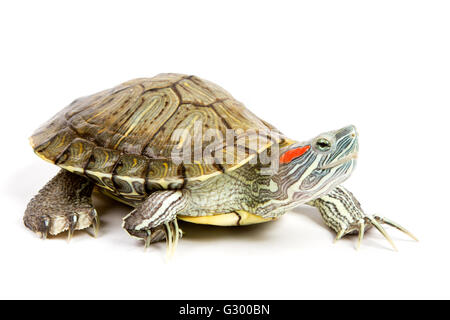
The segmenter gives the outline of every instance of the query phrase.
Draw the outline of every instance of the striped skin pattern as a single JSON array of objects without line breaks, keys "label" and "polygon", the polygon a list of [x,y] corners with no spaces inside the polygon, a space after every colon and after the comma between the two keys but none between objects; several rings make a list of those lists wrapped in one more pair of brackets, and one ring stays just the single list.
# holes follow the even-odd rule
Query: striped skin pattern
[{"label": "striped skin pattern", "polygon": [[307,204],[309,204],[318,208],[326,225],[338,233],[345,229],[345,234],[351,233],[359,230],[359,221],[365,217],[360,204],[351,192],[342,187],[337,187],[325,195]]},{"label": "striped skin pattern", "polygon": [[[281,141],[282,135],[272,126],[253,114],[227,92],[215,84],[196,77],[177,74],[161,74],[152,78],[136,79],[90,96],[77,99],[37,130],[30,139],[31,145],[40,157],[69,171],[86,176],[91,179],[108,193],[124,200],[136,203],[144,199],[155,190],[176,189],[182,188],[187,181],[203,180],[241,165],[275,142]],[[173,133],[180,129],[190,136],[195,136],[195,123],[201,123],[200,131],[212,133],[211,141],[201,141],[201,148],[205,149],[213,141],[220,141],[230,129],[245,132],[234,141],[231,149],[227,144],[214,145],[215,157],[223,159],[231,152],[235,160],[233,163],[207,162],[177,163],[171,160],[174,147],[189,145],[193,159],[194,141],[183,141],[184,136],[174,137]],[[250,140],[258,140],[258,150],[247,148],[234,148],[234,144],[240,145],[239,141]]]},{"label": "striped skin pattern", "polygon": [[[271,125],[257,117],[219,86],[196,77],[177,74],[161,74],[151,78],[136,79],[93,95],[77,99],[42,126],[31,136],[30,141],[37,155],[63,169],[29,204],[23,220],[32,231],[55,234],[68,229],[70,233],[94,223],[98,218],[91,204],[90,193],[94,185],[110,197],[136,208],[125,217],[123,226],[132,236],[144,239],[147,247],[152,242],[166,239],[171,252],[181,235],[177,222],[177,218],[197,223],[224,225],[242,225],[274,220],[293,207],[307,202],[319,208],[326,223],[338,232],[338,237],[355,230],[355,220],[362,235],[365,221],[382,231],[378,221],[402,228],[386,219],[364,215],[357,200],[349,192],[338,186],[349,177],[355,167],[358,144],[356,129],[352,126],[325,133],[312,140],[302,143],[289,140]],[[270,175],[265,174],[268,165],[258,157],[266,152],[270,156],[279,155],[279,168]],[[196,159],[198,150],[202,156],[208,150],[213,157]],[[237,134],[229,141],[224,139],[230,130]],[[51,212],[54,204],[58,207],[59,215]],[[174,150],[183,155],[182,159],[178,159]],[[229,155],[233,161],[227,161]]]},{"label": "striped skin pattern", "polygon": [[[281,154],[290,150],[301,147],[305,145],[313,146],[305,152],[299,157],[284,165],[281,165],[277,174],[271,178],[269,185],[275,186],[276,185],[278,189],[273,188],[266,193],[265,200],[257,208],[256,213],[262,216],[267,217],[273,216],[327,193],[348,178],[352,172],[355,166],[358,149],[358,143],[356,130],[353,126],[349,126],[342,129],[321,134],[314,139],[305,143],[299,143],[291,145],[281,151]],[[332,148],[326,152],[322,152],[316,149],[315,145],[316,141],[324,137],[334,142]]]},{"label": "striped skin pattern", "polygon": [[[294,149],[303,148],[302,152],[295,152],[297,157],[288,162],[281,163],[277,173],[271,176],[260,174],[264,164],[260,163],[254,164],[248,163],[234,170],[226,171],[219,175],[211,177],[205,180],[188,182],[184,187],[184,198],[182,207],[177,205],[178,199],[174,204],[176,215],[189,222],[224,225],[224,221],[233,225],[245,225],[247,221],[242,221],[242,211],[246,218],[258,223],[265,221],[272,221],[285,213],[288,209],[316,198],[328,192],[349,177],[355,164],[355,158],[358,148],[357,135],[354,127],[350,126],[336,131],[325,133],[305,143],[285,143],[281,149],[281,157],[287,153],[291,154]],[[146,237],[146,232],[160,228],[161,224],[153,224],[152,215],[164,216],[169,213],[158,211],[149,215],[143,210],[137,212],[124,218],[124,227],[131,235],[145,239],[146,244],[154,241],[150,233]],[[164,211],[174,212],[169,202],[163,207],[151,198],[163,198],[166,191],[156,191],[144,202],[145,206],[155,207]],[[325,137],[333,141],[333,148],[326,152],[317,151],[314,142]],[[168,236],[169,249],[179,239]],[[175,228],[167,226],[168,234],[178,234]],[[206,219],[190,219],[185,217],[206,217],[216,216],[210,220]],[[232,219],[229,213],[234,213],[238,219]],[[260,219],[251,219],[257,215]],[[305,144],[312,147],[304,148]]]},{"label": "striped skin pattern", "polygon": [[181,230],[179,229],[176,217],[177,213],[185,207],[186,203],[186,198],[181,190],[168,190],[164,191],[155,192],[149,196],[147,200],[138,205],[133,211],[124,218],[123,228],[133,237],[146,239],[146,248],[151,242],[155,242],[159,240],[159,233],[164,233],[164,237],[167,241],[169,253],[173,253],[181,234]]},{"label": "striped skin pattern", "polygon": [[307,204],[318,208],[326,225],[333,229],[337,234],[336,241],[348,234],[354,233],[358,233],[358,240],[357,249],[360,247],[365,231],[373,226],[381,233],[397,252],[396,246],[381,224],[386,224],[391,226],[410,236],[414,240],[419,241],[416,237],[403,227],[397,223],[378,215],[368,215],[364,213],[359,202],[350,191],[341,186],[335,188],[327,194],[307,203]]},{"label": "striped skin pattern", "polygon": [[[355,132],[353,126],[327,134],[336,136],[337,146],[332,152],[322,153],[315,151],[313,147],[297,158],[288,163],[280,164],[279,170],[273,175],[261,175],[262,164],[253,165],[249,163],[237,169],[198,183],[190,183],[186,187],[189,193],[188,206],[179,214],[183,215],[202,216],[220,212],[225,213],[240,210],[255,214],[264,218],[271,218],[280,216],[290,209],[326,193],[349,177],[355,164],[356,159],[348,156],[355,154],[357,147],[357,136],[351,137]],[[281,149],[281,153],[297,148],[302,144],[295,143]],[[341,164],[325,169],[319,167],[337,163],[342,159],[348,159]],[[314,139],[305,144],[313,144]]]},{"label": "striped skin pattern", "polygon": [[[177,214],[187,216],[206,216],[221,213],[235,212],[240,210],[266,218],[272,218],[280,216],[290,209],[326,193],[349,177],[355,165],[355,160],[353,156],[356,152],[358,147],[356,133],[354,127],[347,127],[340,130],[323,134],[327,136],[333,136],[336,141],[336,147],[330,152],[322,153],[316,151],[313,146],[299,157],[287,163],[281,164],[279,170],[273,175],[262,175],[261,171],[264,165],[260,163],[254,164],[248,163],[238,168],[210,178],[203,181],[190,181],[184,187],[187,198],[186,206]],[[288,145],[281,149],[281,154],[297,148],[303,144],[295,143]],[[317,138],[305,143],[309,145],[313,144]],[[324,170],[320,167],[332,165]],[[345,160],[342,164],[340,160]],[[133,205],[130,201],[128,204]]]},{"label": "striped skin pattern", "polygon": [[[348,177],[354,166],[355,156],[358,146],[355,128],[351,126],[332,132],[326,133],[307,143],[310,147],[289,162],[281,163],[278,172],[271,176],[261,174],[262,163],[254,164],[248,163],[238,168],[202,181],[192,181],[187,183],[179,194],[182,198],[175,197],[170,201],[168,191],[157,191],[151,194],[143,204],[137,206],[136,211],[124,218],[124,227],[132,236],[141,237],[148,243],[153,242],[151,233],[161,227],[165,222],[158,217],[167,217],[170,222],[176,216],[189,222],[224,225],[224,221],[233,225],[245,225],[247,221],[242,221],[242,216],[256,223],[274,220],[283,214],[289,209],[325,194]],[[322,152],[316,150],[313,142],[325,136],[334,141],[335,146],[330,151]],[[280,150],[282,154],[302,147],[297,143],[291,143]],[[209,219],[190,219],[185,217],[205,217],[218,215],[222,217]],[[179,239],[168,236],[169,248]],[[178,234],[175,229],[167,225],[168,234]],[[231,219],[230,213],[235,213],[238,219]],[[253,219],[254,215],[261,219]]]}]

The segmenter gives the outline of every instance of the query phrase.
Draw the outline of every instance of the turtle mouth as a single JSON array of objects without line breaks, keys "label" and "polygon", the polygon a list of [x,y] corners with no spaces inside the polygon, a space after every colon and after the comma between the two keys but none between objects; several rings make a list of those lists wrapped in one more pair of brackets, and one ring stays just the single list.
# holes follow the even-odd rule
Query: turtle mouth
[{"label": "turtle mouth", "polygon": [[358,156],[358,152],[355,151],[344,157],[338,160],[332,162],[326,165],[320,167],[320,169],[328,169],[333,168],[340,165],[345,163],[349,161],[356,160]]}]

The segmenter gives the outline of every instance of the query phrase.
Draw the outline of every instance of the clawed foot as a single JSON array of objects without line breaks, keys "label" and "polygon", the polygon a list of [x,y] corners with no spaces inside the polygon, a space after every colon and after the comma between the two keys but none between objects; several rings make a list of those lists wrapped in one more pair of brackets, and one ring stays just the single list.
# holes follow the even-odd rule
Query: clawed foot
[{"label": "clawed foot", "polygon": [[[152,242],[156,242],[161,240],[166,239],[167,251],[167,256],[172,257],[175,251],[178,244],[178,240],[182,237],[183,231],[179,228],[178,223],[176,218],[174,220],[164,223],[161,227],[157,228],[153,232],[149,229],[146,230],[147,235],[144,239],[145,243],[145,250],[149,247]],[[160,231],[160,235],[157,234],[158,231]]]},{"label": "clawed foot", "polygon": [[148,227],[137,230],[131,227],[126,222],[126,217],[124,223],[124,229],[132,236],[144,240],[144,246],[146,250],[149,247],[151,243],[159,242],[165,239],[167,247],[167,257],[172,257],[176,249],[179,240],[183,235],[183,231],[179,228],[178,224],[177,219],[167,222],[165,222],[158,226],[153,228],[148,228]]},{"label": "clawed foot", "polygon": [[33,231],[39,234],[43,239],[47,238],[48,234],[55,235],[67,231],[68,233],[68,240],[70,240],[75,230],[81,230],[92,226],[96,237],[99,227],[99,220],[98,215],[92,204],[91,196],[93,185],[90,181],[82,177],[64,170],[61,170],[53,179],[46,184],[32,200],[28,203],[23,220],[26,226]]},{"label": "clawed foot", "polygon": [[165,190],[152,193],[144,202],[139,205],[129,214],[123,220],[123,228],[132,236],[144,240],[146,249],[152,242],[162,241],[165,237],[167,245],[167,256],[171,257],[175,250],[182,232],[177,223],[177,212],[182,209],[186,203],[186,199],[182,191],[178,190]]},{"label": "clawed foot", "polygon": [[391,226],[401,231],[406,234],[414,240],[419,241],[416,237],[402,226],[386,218],[377,215],[369,216],[371,215],[366,215],[354,223],[350,224],[347,228],[338,231],[335,242],[343,237],[343,236],[357,232],[358,236],[357,249],[359,249],[364,236],[365,231],[371,227],[375,227],[386,239],[397,252],[398,250],[391,238],[382,226],[381,224],[386,224]]},{"label": "clawed foot", "polygon": [[359,249],[366,230],[373,226],[383,235],[396,251],[398,250],[390,237],[382,226],[382,224],[387,224],[401,231],[417,241],[419,240],[407,230],[398,224],[390,220],[377,215],[366,215],[362,209],[360,204],[353,194],[340,185],[327,194],[319,198],[307,203],[318,208],[326,224],[331,228],[336,231],[337,235],[335,241],[339,240],[344,236],[348,234],[358,233],[358,238],[357,249]]},{"label": "clawed foot", "polygon": [[56,235],[67,231],[67,239],[70,241],[75,230],[80,230],[92,227],[95,237],[97,236],[99,228],[100,222],[97,211],[93,208],[87,208],[72,212],[48,212],[41,214],[25,214],[24,218],[24,222],[27,227],[38,234],[39,234],[42,239],[46,239],[48,235]]}]

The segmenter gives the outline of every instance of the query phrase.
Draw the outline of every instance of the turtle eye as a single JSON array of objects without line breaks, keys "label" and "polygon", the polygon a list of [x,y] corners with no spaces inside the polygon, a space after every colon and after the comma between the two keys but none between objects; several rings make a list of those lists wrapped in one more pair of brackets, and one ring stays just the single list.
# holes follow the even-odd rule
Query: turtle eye
[{"label": "turtle eye", "polygon": [[330,150],[331,148],[331,143],[328,139],[322,138],[316,139],[315,146],[317,150],[325,152]]}]

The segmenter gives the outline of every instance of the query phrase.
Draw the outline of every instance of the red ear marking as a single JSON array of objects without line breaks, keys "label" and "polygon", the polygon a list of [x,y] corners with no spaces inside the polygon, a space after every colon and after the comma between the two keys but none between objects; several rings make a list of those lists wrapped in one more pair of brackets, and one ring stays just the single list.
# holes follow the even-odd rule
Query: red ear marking
[{"label": "red ear marking", "polygon": [[280,159],[280,163],[282,163],[282,164],[291,162],[293,159],[299,157],[305,153],[310,149],[310,145],[306,145],[308,146],[301,147],[286,151],[285,153],[281,155]]}]

